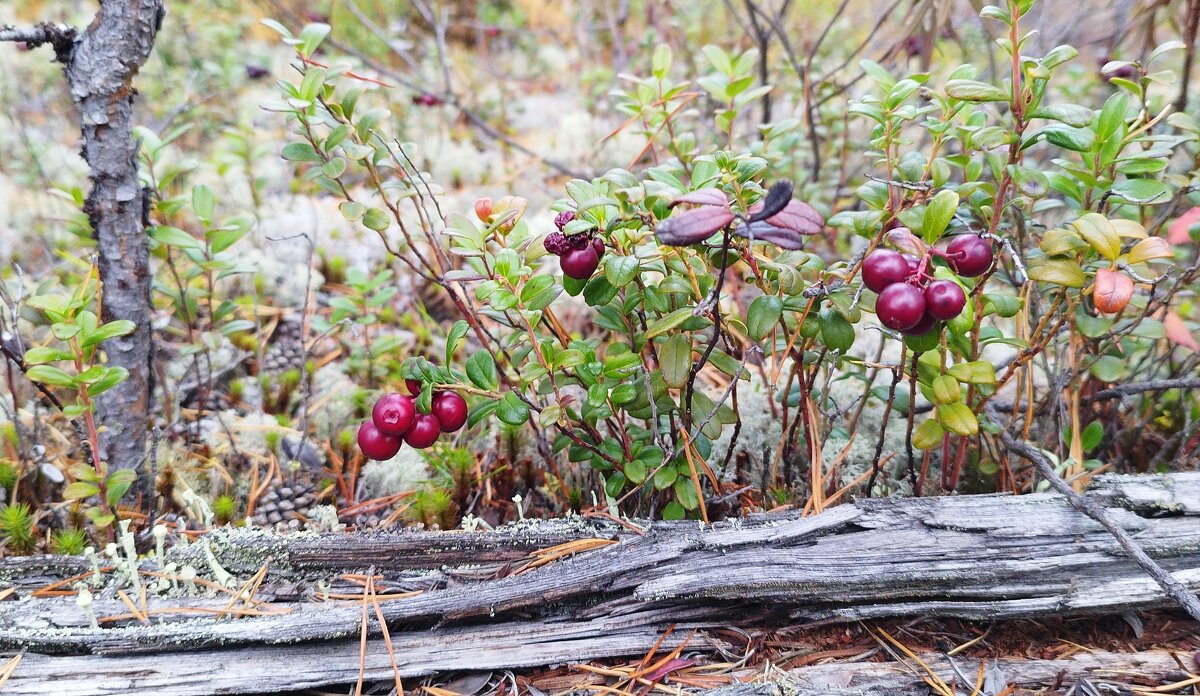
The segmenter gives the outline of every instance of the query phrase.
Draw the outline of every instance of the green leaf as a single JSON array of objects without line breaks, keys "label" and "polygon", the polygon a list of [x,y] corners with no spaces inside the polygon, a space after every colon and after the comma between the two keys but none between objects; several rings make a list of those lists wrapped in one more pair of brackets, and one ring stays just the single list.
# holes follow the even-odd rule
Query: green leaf
[{"label": "green leaf", "polygon": [[468,426],[473,427],[487,417],[493,414],[497,409],[499,401],[495,400],[486,400],[477,404],[471,411],[468,420]]},{"label": "green leaf", "polygon": [[935,401],[939,404],[950,404],[960,401],[962,397],[961,391],[958,380],[948,375],[940,375],[934,379],[931,385]]},{"label": "green leaf", "polygon": [[940,238],[953,218],[959,202],[959,196],[956,192],[948,190],[941,190],[928,202],[923,219],[922,232],[923,238],[927,243],[931,244]]},{"label": "green leaf", "polygon": [[1077,152],[1086,152],[1091,149],[1095,141],[1095,135],[1090,129],[1080,128],[1074,128],[1064,125],[1048,125],[1028,135],[1022,145],[1022,150],[1043,140],[1062,148]]},{"label": "green leaf", "polygon": [[627,479],[634,484],[640,485],[646,480],[648,473],[645,463],[638,459],[634,459],[625,463],[623,468],[623,472]]},{"label": "green leaf", "polygon": [[969,407],[961,402],[945,404],[937,406],[936,411],[937,420],[946,430],[959,435],[968,436],[977,434],[979,428],[977,419]]},{"label": "green leaf", "polygon": [[683,334],[675,334],[668,338],[659,351],[660,366],[665,383],[672,388],[681,388],[686,384],[692,364],[692,344],[690,338]]},{"label": "green leaf", "polygon": [[604,276],[613,287],[620,288],[632,283],[638,272],[639,266],[638,258],[631,256],[622,256],[615,254],[608,254],[605,259]]},{"label": "green leaf", "polygon": [[469,324],[464,320],[458,320],[452,327],[447,336],[445,348],[445,364],[449,365],[453,364],[453,357],[459,345],[469,330]]},{"label": "green leaf", "polygon": [[289,161],[304,162],[323,162],[322,158],[308,142],[296,142],[285,145],[281,154],[284,159]]},{"label": "green leaf", "polygon": [[980,81],[961,79],[948,80],[945,86],[946,94],[953,98],[965,101],[974,102],[1009,101],[1012,96],[1010,92],[1000,87]]},{"label": "green leaf", "polygon": [[1099,421],[1093,421],[1086,427],[1081,435],[1081,442],[1084,450],[1089,452],[1101,444],[1104,434],[1104,429],[1103,424]]},{"label": "green leaf", "polygon": [[105,392],[123,382],[128,378],[129,374],[126,368],[117,366],[107,368],[104,375],[100,378],[88,385],[87,392],[89,397],[95,397]]},{"label": "green leaf", "polygon": [[942,442],[945,434],[945,431],[936,419],[930,418],[921,423],[913,432],[912,440],[913,446],[919,449],[926,450],[939,446]]},{"label": "green leaf", "polygon": [[783,303],[781,299],[774,295],[765,295],[755,298],[751,304],[747,313],[746,324],[749,336],[756,341],[761,341],[774,330],[782,315]]},{"label": "green leaf", "polygon": [[387,230],[391,223],[391,218],[385,210],[378,208],[371,207],[366,210],[362,219],[364,226],[377,232]]},{"label": "green leaf", "polygon": [[98,486],[94,483],[82,481],[76,481],[65,487],[62,492],[62,496],[64,500],[82,500],[98,494],[99,490]]},{"label": "green leaf", "polygon": [[838,312],[829,307],[820,311],[821,333],[822,340],[828,348],[845,352],[852,346],[855,340],[855,334],[854,327]]},{"label": "green leaf", "polygon": [[1079,264],[1073,261],[1058,259],[1044,261],[1036,265],[1030,265],[1028,269],[1028,275],[1030,279],[1042,282],[1073,288],[1082,288],[1085,283],[1085,277],[1082,269]]},{"label": "green leaf", "polygon": [[1030,118],[1042,118],[1056,120],[1073,127],[1085,127],[1091,124],[1095,116],[1095,112],[1087,107],[1074,104],[1058,104],[1054,105],[1043,105],[1030,114]]},{"label": "green leaf", "polygon": [[312,23],[305,26],[300,35],[297,50],[302,53],[305,57],[311,57],[316,50],[330,33],[331,29],[330,24],[320,23]]},{"label": "green leaf", "polygon": [[1099,213],[1086,213],[1069,225],[1102,256],[1110,261],[1114,260],[1120,255],[1121,247],[1121,241],[1116,229],[1108,219]]},{"label": "green leaf", "polygon": [[40,364],[73,359],[72,353],[61,349],[50,347],[37,347],[27,350],[24,354],[24,360],[27,365],[36,365]]},{"label": "green leaf", "polygon": [[669,331],[679,326],[689,319],[693,317],[694,307],[688,306],[676,310],[666,315],[655,320],[648,325],[645,335],[647,339],[653,338]]},{"label": "green leaf", "polygon": [[72,376],[63,370],[49,365],[38,365],[30,368],[25,375],[31,380],[37,382],[56,386],[69,387],[74,386],[74,380]]},{"label": "green leaf", "polygon": [[136,330],[137,326],[134,322],[127,320],[115,320],[100,327],[85,337],[81,343],[82,348],[87,348],[98,344],[110,339],[131,334]]},{"label": "green leaf", "polygon": [[496,416],[503,422],[509,425],[515,426],[522,425],[528,421],[529,415],[529,410],[527,405],[519,398],[515,392],[507,391],[497,405],[496,412]]},{"label": "green leaf", "polygon": [[183,249],[203,249],[203,242],[180,229],[168,226],[153,226],[148,231],[148,236],[162,244]]},{"label": "green leaf", "polygon": [[1113,383],[1123,380],[1129,373],[1129,368],[1128,361],[1111,355],[1100,356],[1090,367],[1089,370],[1093,376],[1104,382]]},{"label": "green leaf", "polygon": [[466,362],[466,375],[473,385],[480,389],[491,391],[495,390],[499,387],[497,369],[492,355],[486,351],[479,351],[472,354]]}]

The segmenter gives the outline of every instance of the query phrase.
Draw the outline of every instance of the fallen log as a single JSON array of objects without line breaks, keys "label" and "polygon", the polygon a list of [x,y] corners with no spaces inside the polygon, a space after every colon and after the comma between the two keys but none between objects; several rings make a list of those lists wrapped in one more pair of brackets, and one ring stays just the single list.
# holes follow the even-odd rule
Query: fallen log
[{"label": "fallen log", "polygon": [[[654,523],[641,532],[637,527],[578,520],[522,524],[493,533],[419,532],[268,535],[227,530],[210,535],[209,547],[218,563],[243,581],[267,563],[266,581],[253,609],[229,614],[230,598],[149,594],[141,623],[115,595],[117,587],[98,588],[94,611],[104,624],[96,630],[71,596],[32,598],[22,584],[14,582],[20,600],[0,603],[0,647],[29,650],[4,693],[47,693],[40,680],[86,674],[80,683],[53,682],[73,694],[144,693],[231,693],[212,679],[215,664],[244,664],[234,693],[266,693],[357,679],[363,608],[361,597],[338,600],[328,583],[340,574],[375,569],[390,633],[402,677],[448,670],[521,667],[646,653],[670,625],[677,625],[667,648],[694,630],[689,649],[712,650],[720,644],[710,631],[727,627],[760,628],[905,616],[935,616],[991,620],[1058,615],[1110,614],[1172,606],[1157,584],[1128,559],[1106,531],[1054,494],[857,501],[806,518],[796,513],[764,515],[704,527],[695,523]],[[1100,476],[1088,493],[1162,565],[1193,590],[1200,581],[1200,473],[1148,477]],[[369,678],[389,679],[393,666],[370,620]],[[202,566],[203,546],[194,543],[167,555],[170,560]],[[28,563],[6,568],[67,569],[72,563]]]}]

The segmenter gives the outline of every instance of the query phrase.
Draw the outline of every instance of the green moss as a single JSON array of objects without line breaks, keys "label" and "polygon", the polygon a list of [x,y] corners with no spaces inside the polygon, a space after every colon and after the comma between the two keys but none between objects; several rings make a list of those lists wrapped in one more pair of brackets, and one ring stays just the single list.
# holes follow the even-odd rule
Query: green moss
[{"label": "green moss", "polygon": [[88,537],[84,530],[76,528],[66,528],[53,533],[51,540],[51,548],[54,553],[62,555],[82,555],[88,543]]}]

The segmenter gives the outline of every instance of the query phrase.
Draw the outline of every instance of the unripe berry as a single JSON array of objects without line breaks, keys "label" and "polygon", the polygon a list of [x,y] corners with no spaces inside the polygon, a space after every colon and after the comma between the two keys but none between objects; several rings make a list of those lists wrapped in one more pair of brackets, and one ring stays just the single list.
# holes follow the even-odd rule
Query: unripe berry
[{"label": "unripe berry", "polygon": [[947,259],[955,272],[964,277],[976,277],[984,274],[992,265],[994,253],[992,243],[976,235],[970,234],[954,238],[947,247],[946,252]]},{"label": "unripe berry", "polygon": [[404,442],[417,449],[424,449],[433,445],[437,440],[441,431],[441,424],[434,415],[417,413],[413,424],[404,437]]},{"label": "unripe berry", "polygon": [[416,411],[413,401],[410,397],[395,393],[383,395],[375,404],[372,410],[372,422],[380,432],[388,436],[401,437],[413,423]]},{"label": "unripe berry", "polygon": [[372,421],[368,420],[362,423],[357,434],[357,443],[364,455],[373,460],[388,460],[396,455],[402,444],[401,438],[382,434]]},{"label": "unripe berry", "polygon": [[902,331],[917,325],[925,314],[925,304],[924,295],[920,289],[908,283],[895,283],[882,290],[876,302],[876,313],[881,323],[890,328]]},{"label": "unripe berry", "polygon": [[599,258],[594,248],[589,244],[581,249],[574,249],[560,256],[560,267],[565,276],[578,280],[585,280],[590,278],[598,268]]},{"label": "unripe berry", "polygon": [[959,315],[965,306],[966,298],[964,291],[957,283],[951,280],[935,280],[928,285],[924,292],[927,313],[937,320],[949,320]]},{"label": "unripe berry", "polygon": [[909,265],[903,256],[898,252],[887,249],[876,249],[863,260],[862,271],[863,281],[866,287],[877,293],[894,283],[903,282],[909,275]]},{"label": "unripe berry", "polygon": [[431,406],[431,413],[436,417],[440,424],[441,432],[453,432],[458,430],[466,423],[468,416],[468,410],[466,402],[459,394],[452,392],[440,392],[434,396]]},{"label": "unripe berry", "polygon": [[493,209],[493,203],[491,197],[483,197],[476,200],[474,206],[474,210],[477,217],[481,222],[489,222],[491,218]]}]

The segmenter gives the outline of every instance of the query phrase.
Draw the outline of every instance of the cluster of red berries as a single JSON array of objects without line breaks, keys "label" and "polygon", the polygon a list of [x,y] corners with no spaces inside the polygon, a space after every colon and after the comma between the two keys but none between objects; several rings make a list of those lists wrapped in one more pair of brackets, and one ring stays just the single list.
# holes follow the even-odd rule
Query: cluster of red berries
[{"label": "cluster of red berries", "polygon": [[559,231],[548,234],[543,243],[546,251],[559,257],[560,267],[564,275],[579,280],[589,279],[595,272],[605,251],[605,244],[591,233],[564,234],[563,228],[575,218],[574,212],[569,210],[558,213],[554,222]]},{"label": "cluster of red berries", "polygon": [[864,285],[879,294],[876,303],[876,312],[881,324],[908,335],[922,335],[929,332],[939,320],[949,320],[958,316],[965,306],[966,296],[961,286],[953,280],[933,280],[927,272],[931,256],[936,255],[945,259],[953,271],[962,277],[975,277],[984,274],[991,267],[994,252],[991,242],[975,235],[966,235],[954,238],[944,251],[932,250],[922,259],[887,249],[876,249],[864,260],[862,271]]},{"label": "cluster of red berries", "polygon": [[404,442],[417,449],[424,449],[434,445],[441,433],[458,431],[466,422],[468,417],[467,403],[459,394],[446,391],[434,392],[429,413],[420,413],[416,405],[416,399],[422,388],[421,381],[410,379],[405,382],[411,396],[397,393],[388,393],[377,400],[372,409],[372,418],[361,425],[357,437],[359,448],[369,459],[384,460],[393,458]]}]

